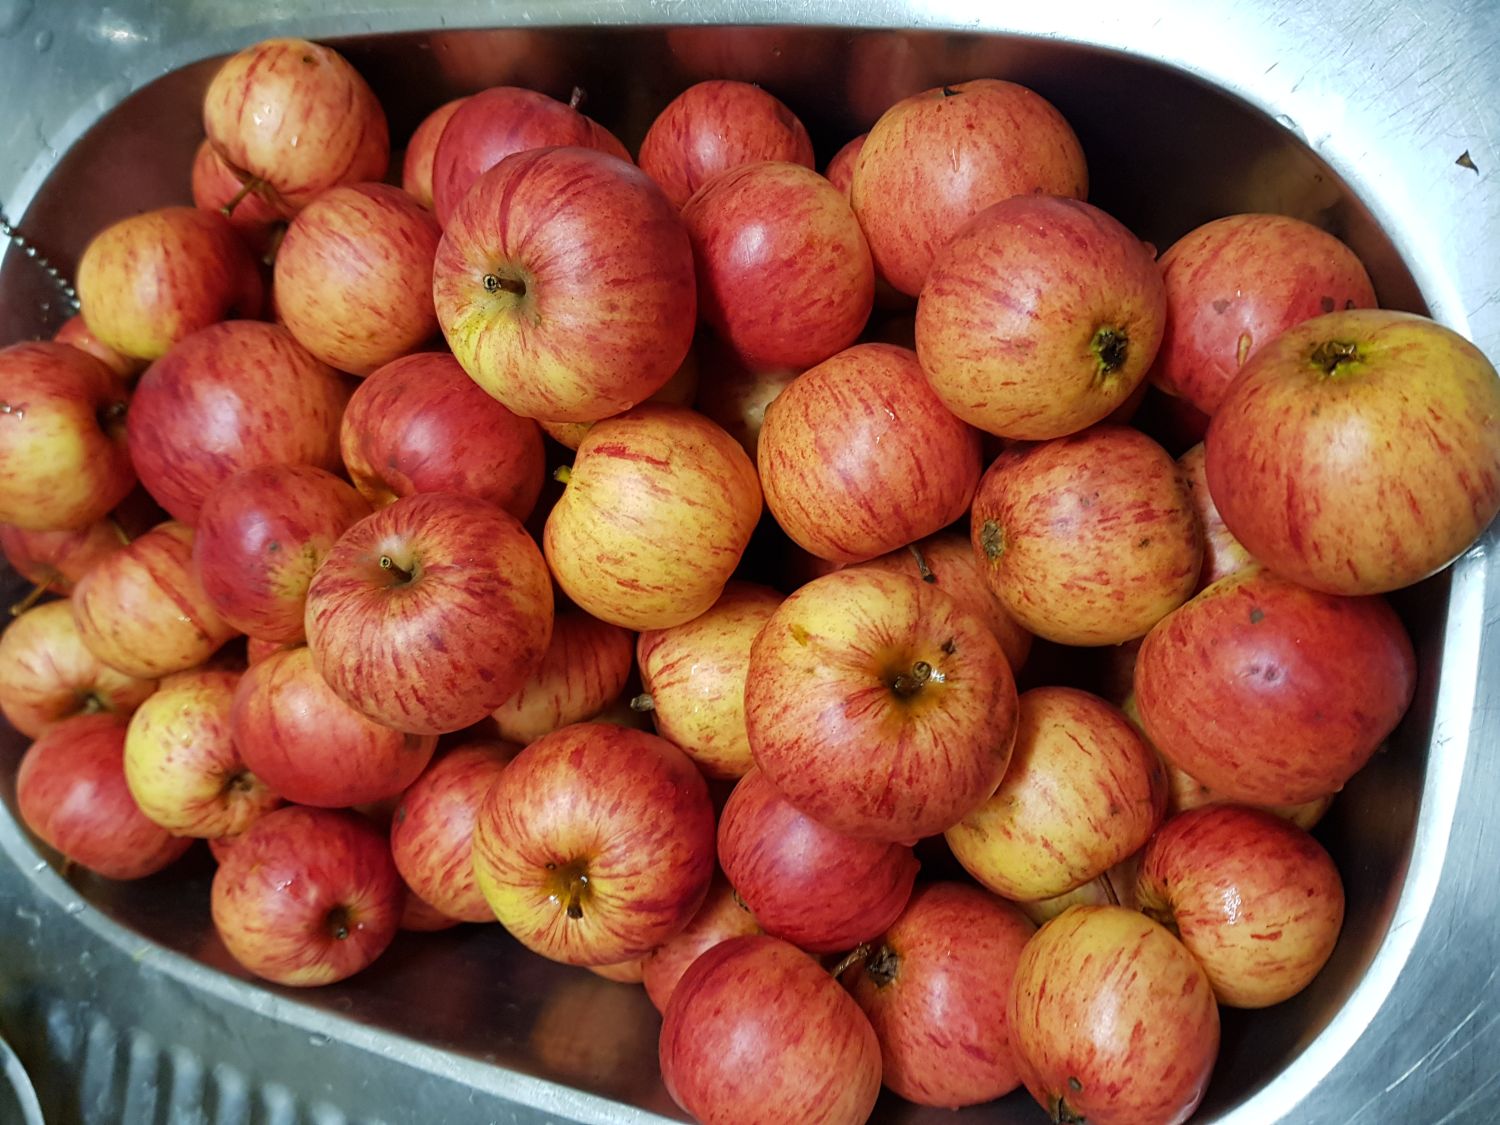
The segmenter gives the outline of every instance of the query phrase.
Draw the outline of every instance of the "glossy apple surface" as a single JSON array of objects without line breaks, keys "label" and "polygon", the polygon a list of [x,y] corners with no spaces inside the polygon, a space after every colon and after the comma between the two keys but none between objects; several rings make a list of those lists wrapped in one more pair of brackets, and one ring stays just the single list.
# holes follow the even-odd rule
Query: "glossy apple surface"
[{"label": "glossy apple surface", "polygon": [[574,610],[557,614],[548,648],[517,692],[499,706],[492,715],[502,738],[525,745],[563,726],[593,718],[619,697],[633,668],[633,637],[629,631]]},{"label": "glossy apple surface", "polygon": [[264,260],[273,253],[281,232],[284,228],[284,219],[280,211],[263,196],[245,190],[245,185],[214,148],[211,142],[205,138],[196,150],[191,172],[191,189],[194,206],[202,210],[224,214],[249,248]]},{"label": "glossy apple surface", "polygon": [[433,210],[433,175],[436,147],[448,122],[466,98],[460,97],[444,103],[423,118],[409,139],[403,157],[401,186],[425,208]]},{"label": "glossy apple surface", "polygon": [[642,962],[642,982],[654,1006],[663,1014],[681,977],[699,956],[720,943],[734,937],[758,934],[761,930],[753,914],[722,876],[716,876],[703,903],[683,930],[645,956]]}]

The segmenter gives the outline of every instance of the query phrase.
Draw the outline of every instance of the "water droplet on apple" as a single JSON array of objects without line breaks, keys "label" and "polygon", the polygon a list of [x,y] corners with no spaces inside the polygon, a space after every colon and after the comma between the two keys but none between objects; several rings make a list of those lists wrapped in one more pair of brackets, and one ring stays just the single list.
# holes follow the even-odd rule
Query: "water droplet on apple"
[{"label": "water droplet on apple", "polygon": [[35,49],[39,53],[44,53],[49,50],[53,42],[54,36],[52,30],[44,28],[36,34],[33,41]]}]

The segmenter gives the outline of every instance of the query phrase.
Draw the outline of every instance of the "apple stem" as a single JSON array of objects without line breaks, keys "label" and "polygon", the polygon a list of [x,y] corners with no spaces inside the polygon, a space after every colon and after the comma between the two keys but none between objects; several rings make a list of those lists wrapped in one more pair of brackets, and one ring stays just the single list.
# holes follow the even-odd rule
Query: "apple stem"
[{"label": "apple stem", "polygon": [[652,695],[646,691],[630,699],[629,707],[633,711],[639,713],[646,713],[654,710],[654,700]]},{"label": "apple stem", "polygon": [[831,975],[834,979],[838,979],[849,969],[855,965],[863,963],[870,954],[872,949],[870,943],[863,943],[847,954],[837,963],[831,971]]},{"label": "apple stem", "polygon": [[525,295],[527,291],[526,283],[521,279],[509,277],[502,277],[496,274],[485,274],[482,280],[483,287],[488,292],[493,293],[502,291],[517,295]]},{"label": "apple stem", "polygon": [[588,887],[588,874],[579,873],[571,878],[568,885],[568,897],[566,907],[566,914],[571,919],[578,920],[583,918],[582,899],[582,893]]},{"label": "apple stem", "polygon": [[253,191],[262,185],[261,179],[257,177],[249,177],[243,181],[237,193],[219,209],[221,214],[227,219],[232,217],[234,211],[241,202]]},{"label": "apple stem", "polygon": [[926,583],[935,584],[937,579],[926,562],[922,552],[916,544],[912,544],[907,547],[915,560],[920,578]]},{"label": "apple stem", "polygon": [[11,616],[19,616],[34,606],[49,591],[49,585],[45,583],[37,583],[22,600],[11,606],[9,611]]},{"label": "apple stem", "polygon": [[345,906],[337,906],[329,911],[326,917],[330,935],[337,940],[345,940],[350,936],[349,913]]},{"label": "apple stem", "polygon": [[1113,884],[1107,873],[1099,877],[1101,884],[1110,905],[1120,906],[1120,901]]},{"label": "apple stem", "polygon": [[123,546],[129,546],[132,540],[130,536],[119,521],[112,516],[106,518],[111,529],[113,530]]},{"label": "apple stem", "polygon": [[399,566],[388,556],[382,555],[378,563],[382,569],[390,571],[401,583],[410,583],[413,578],[413,573]]},{"label": "apple stem", "polygon": [[569,107],[575,110],[579,109],[586,99],[586,93],[581,86],[575,85],[572,90],[569,102]]},{"label": "apple stem", "polygon": [[567,465],[560,465],[552,474],[554,480],[566,486],[570,483],[571,477],[571,467]]},{"label": "apple stem", "polygon": [[913,664],[909,673],[900,673],[890,685],[896,695],[906,698],[913,696],[930,680],[933,670],[931,665],[924,661],[918,661]]}]

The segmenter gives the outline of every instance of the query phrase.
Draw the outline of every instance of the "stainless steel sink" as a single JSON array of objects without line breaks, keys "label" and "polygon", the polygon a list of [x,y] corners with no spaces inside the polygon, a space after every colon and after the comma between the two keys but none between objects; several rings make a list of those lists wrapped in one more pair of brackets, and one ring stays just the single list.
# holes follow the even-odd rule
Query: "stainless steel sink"
[{"label": "stainless steel sink", "polygon": [[[1500,199],[1493,170],[1500,159],[1500,6],[1488,0],[1367,8],[1324,0],[998,5],[977,0],[781,0],[526,3],[269,0],[264,2],[0,0],[0,203],[41,253],[69,274],[90,234],[110,218],[186,198],[201,95],[217,56],[274,33],[334,40],[377,86],[399,143],[426,112],[451,96],[506,81],[565,96],[575,83],[587,89],[587,109],[634,147],[657,108],[694,79],[723,76],[762,81],[804,117],[825,158],[899,96],[944,81],[991,75],[1025,82],[1051,98],[1077,127],[1089,157],[1093,199],[1162,247],[1196,223],[1236,210],[1272,210],[1308,218],[1341,236],[1364,257],[1384,305],[1429,312],[1500,358]],[[298,992],[255,984],[230,962],[208,923],[206,855],[140,884],[118,885],[61,869],[13,817],[18,737],[6,731],[0,749],[0,1034],[15,1047],[52,1122],[651,1121],[678,1117],[655,1072],[656,1017],[641,991],[531,957],[494,926],[403,937],[369,973],[325,990]],[[1500,953],[1492,812],[1500,800],[1500,533],[1494,529],[1450,571],[1396,598],[1423,661],[1417,701],[1385,751],[1340,796],[1319,833],[1339,861],[1348,889],[1348,924],[1333,961],[1309,991],[1274,1010],[1226,1017],[1223,1053],[1201,1120],[1236,1124],[1500,1121]],[[0,344],[50,332],[66,313],[56,288],[31,259],[11,248],[0,263]],[[882,1100],[880,1122],[1037,1121],[1041,1112],[1022,1094],[955,1116]]]}]

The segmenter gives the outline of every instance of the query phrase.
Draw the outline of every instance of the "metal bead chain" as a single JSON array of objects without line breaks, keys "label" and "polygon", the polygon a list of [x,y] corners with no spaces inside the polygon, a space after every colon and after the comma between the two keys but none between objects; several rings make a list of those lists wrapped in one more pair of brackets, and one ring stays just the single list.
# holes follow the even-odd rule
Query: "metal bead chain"
[{"label": "metal bead chain", "polygon": [[33,243],[18,231],[5,214],[2,206],[0,206],[0,234],[40,267],[51,279],[69,303],[71,312],[76,313],[80,307],[76,290],[59,269],[54,266],[41,254]]}]

